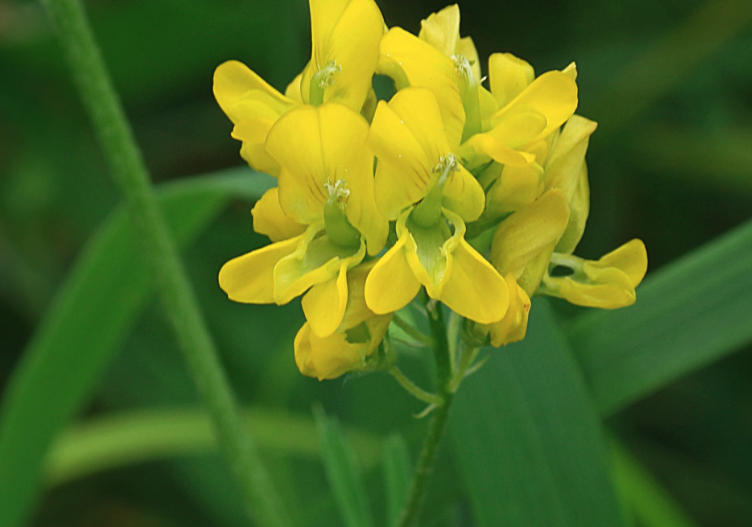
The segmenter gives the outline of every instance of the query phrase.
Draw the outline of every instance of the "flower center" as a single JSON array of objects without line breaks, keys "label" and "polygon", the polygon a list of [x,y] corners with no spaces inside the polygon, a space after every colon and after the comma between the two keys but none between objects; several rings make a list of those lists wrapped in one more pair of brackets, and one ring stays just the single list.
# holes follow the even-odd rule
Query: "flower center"
[{"label": "flower center", "polygon": [[416,206],[411,215],[411,219],[423,227],[429,227],[437,224],[441,217],[441,213],[443,190],[450,176],[454,173],[460,170],[460,161],[454,153],[449,153],[440,157],[439,163],[430,169],[431,174],[438,174],[435,182],[424,199]]}]

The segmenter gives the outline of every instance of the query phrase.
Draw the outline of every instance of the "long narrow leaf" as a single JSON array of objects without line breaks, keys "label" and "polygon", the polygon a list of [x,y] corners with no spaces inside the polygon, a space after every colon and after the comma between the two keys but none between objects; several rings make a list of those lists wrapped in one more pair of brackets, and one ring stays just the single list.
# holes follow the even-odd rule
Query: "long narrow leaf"
[{"label": "long narrow leaf", "polygon": [[[58,485],[105,470],[111,470],[136,463],[216,450],[216,442],[209,419],[203,411],[191,408],[181,409],[172,408],[122,412],[79,425],[64,433],[56,442],[51,451],[47,462],[45,480],[48,485]],[[244,411],[245,420],[261,449],[288,455],[319,459],[322,450],[316,440],[316,425],[310,417],[258,409]],[[378,460],[379,440],[361,431],[347,430],[351,445],[359,460],[366,466],[372,466]]]},{"label": "long narrow leaf", "polygon": [[605,443],[597,414],[585,384],[563,336],[559,332],[546,301],[535,299],[527,339],[506,349],[495,350],[487,364],[460,387],[453,412],[451,428],[455,457],[467,487],[477,525],[484,527],[614,527],[625,525],[610,476]]},{"label": "long narrow leaf", "polygon": [[673,263],[649,278],[638,290],[638,299],[635,305],[618,311],[594,311],[582,316],[569,328],[568,337],[593,392],[598,408],[602,414],[611,414],[682,376],[726,355],[752,341],[752,322],[749,317],[752,307],[752,221]]},{"label": "long narrow leaf", "polygon": [[372,527],[374,523],[368,504],[366,489],[355,458],[350,446],[339,425],[336,421],[326,416],[320,407],[315,407],[314,413],[319,433],[324,465],[330,486],[344,523],[348,527]]},{"label": "long narrow leaf", "polygon": [[[104,369],[135,321],[150,291],[150,276],[138,253],[140,245],[123,210],[118,210],[89,242],[26,350],[8,386],[0,408],[0,495],[4,504],[0,509],[0,525],[16,525],[28,513],[39,486],[45,455],[54,438],[87,401]],[[258,198],[269,185],[272,179],[254,174],[246,168],[190,179],[166,186],[159,191],[160,204],[178,242],[185,247],[211,220],[231,197]]]}]

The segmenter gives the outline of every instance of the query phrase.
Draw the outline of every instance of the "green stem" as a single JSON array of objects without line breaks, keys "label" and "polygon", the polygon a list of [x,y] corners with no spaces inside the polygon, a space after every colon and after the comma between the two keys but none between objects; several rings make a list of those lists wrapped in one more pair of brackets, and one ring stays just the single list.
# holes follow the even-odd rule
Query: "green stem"
[{"label": "green stem", "polygon": [[198,304],[169,231],[156,201],[148,173],[117,95],[112,85],[82,6],[80,0],[43,0],[44,4],[53,23],[86,108],[109,162],[114,178],[125,198],[131,219],[151,269],[156,287],[199,392],[212,419],[220,446],[242,491],[249,513],[259,524],[279,527],[290,525],[263,467],[255,446],[245,429],[215,347],[198,308]]},{"label": "green stem", "polygon": [[398,524],[399,527],[409,527],[415,523],[427,490],[427,486],[435,464],[442,439],[446,430],[453,394],[449,389],[452,375],[446,329],[441,305],[437,304],[433,309],[429,309],[429,320],[435,343],[435,354],[437,369],[437,395],[443,399],[443,404],[435,409],[418,461],[408,495],[407,501]]},{"label": "green stem", "polygon": [[432,339],[424,334],[410,323],[402,318],[397,314],[395,312],[392,321],[409,336],[425,346],[429,347],[433,347],[434,343]]},{"label": "green stem", "polygon": [[389,369],[389,373],[395,378],[406,391],[421,401],[435,406],[439,406],[443,404],[444,400],[440,397],[424,390],[418,386],[411,380],[400,370],[395,365]]}]

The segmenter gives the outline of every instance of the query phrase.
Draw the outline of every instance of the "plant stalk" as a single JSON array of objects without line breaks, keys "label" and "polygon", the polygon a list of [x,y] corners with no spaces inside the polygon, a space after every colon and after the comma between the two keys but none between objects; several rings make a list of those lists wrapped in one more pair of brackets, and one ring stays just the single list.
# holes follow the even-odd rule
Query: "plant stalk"
[{"label": "plant stalk", "polygon": [[436,304],[433,309],[429,309],[428,316],[435,345],[435,355],[437,370],[437,385],[436,394],[445,401],[434,410],[427,434],[418,461],[408,495],[407,501],[398,524],[399,527],[409,527],[415,523],[426,494],[427,488],[438,454],[442,439],[446,431],[451,403],[454,395],[450,388],[452,372],[447,334],[441,304]]}]

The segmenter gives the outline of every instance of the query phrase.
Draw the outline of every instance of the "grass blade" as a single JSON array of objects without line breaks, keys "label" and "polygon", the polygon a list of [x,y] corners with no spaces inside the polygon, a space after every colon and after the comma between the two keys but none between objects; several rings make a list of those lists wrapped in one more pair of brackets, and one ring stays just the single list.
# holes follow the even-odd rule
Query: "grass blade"
[{"label": "grass blade", "polygon": [[372,527],[374,523],[369,509],[366,488],[353,452],[338,423],[325,415],[324,410],[317,406],[314,410],[322,451],[324,465],[327,477],[344,523],[348,527]]},{"label": "grass blade", "polygon": [[578,318],[569,329],[568,338],[593,392],[598,408],[602,414],[611,414],[682,376],[714,361],[752,341],[752,323],[749,318],[752,307],[752,221],[744,225],[655,273],[639,288],[637,304],[618,311],[592,311]]}]

